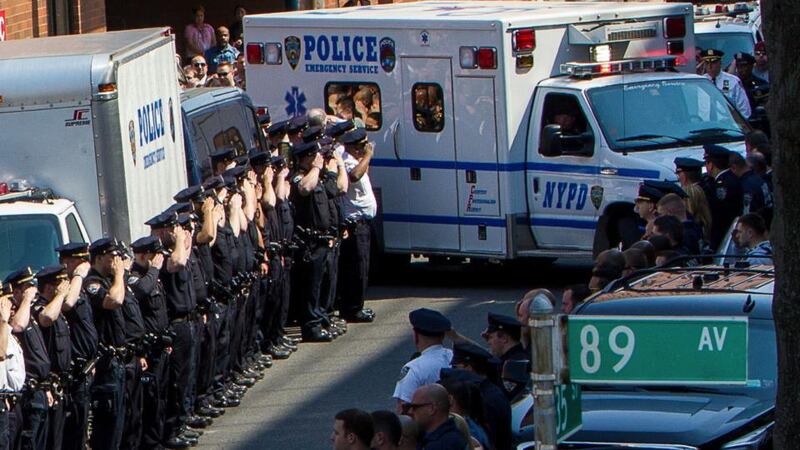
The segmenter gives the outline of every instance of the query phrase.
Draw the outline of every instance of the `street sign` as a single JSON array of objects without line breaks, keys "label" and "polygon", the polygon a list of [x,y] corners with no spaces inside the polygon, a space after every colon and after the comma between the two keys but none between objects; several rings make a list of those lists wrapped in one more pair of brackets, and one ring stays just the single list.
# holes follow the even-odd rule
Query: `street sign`
[{"label": "street sign", "polygon": [[562,384],[555,386],[554,391],[555,395],[557,440],[559,443],[569,437],[580,429],[582,425],[581,394],[580,386],[576,384]]},{"label": "street sign", "polygon": [[577,316],[568,317],[568,354],[570,382],[577,383],[649,384],[653,385],[694,384],[745,384],[747,380],[748,324],[746,317],[678,317],[656,316]]}]

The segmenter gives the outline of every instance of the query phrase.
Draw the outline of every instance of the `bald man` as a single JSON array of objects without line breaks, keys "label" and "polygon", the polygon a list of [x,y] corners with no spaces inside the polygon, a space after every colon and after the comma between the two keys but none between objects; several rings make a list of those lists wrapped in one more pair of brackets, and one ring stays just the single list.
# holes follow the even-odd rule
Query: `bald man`
[{"label": "bald man", "polygon": [[415,391],[411,402],[407,406],[410,415],[425,433],[421,443],[421,448],[428,450],[443,450],[462,449],[466,448],[468,443],[456,426],[454,420],[450,418],[449,394],[445,388],[438,384],[428,384],[420,387]]}]

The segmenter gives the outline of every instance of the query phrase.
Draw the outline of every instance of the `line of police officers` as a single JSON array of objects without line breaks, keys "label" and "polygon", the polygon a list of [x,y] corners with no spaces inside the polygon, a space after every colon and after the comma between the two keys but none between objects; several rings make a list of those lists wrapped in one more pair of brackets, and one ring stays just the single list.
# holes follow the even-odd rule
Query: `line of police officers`
[{"label": "line of police officers", "polygon": [[[42,268],[37,274],[28,266],[12,273],[5,280],[6,295],[0,298],[0,349],[9,348],[0,358],[6,382],[0,386],[0,448],[45,449],[87,449],[184,448],[195,445],[204,428],[229,407],[237,407],[244,392],[258,380],[275,359],[287,358],[300,341],[287,335],[286,327],[291,319],[300,323],[303,341],[329,341],[346,331],[346,321],[371,322],[375,314],[364,306],[370,251],[370,225],[377,209],[367,173],[372,151],[363,129],[355,129],[352,122],[331,123],[324,115],[298,118],[271,125],[268,118],[261,119],[271,141],[269,153],[257,149],[239,157],[231,146],[211,154],[212,175],[204,183],[177,192],[174,206],[146,222],[152,233],[127,245],[111,237],[90,243],[69,243],[57,248],[60,265]],[[14,334],[10,344],[3,345],[5,324]],[[18,338],[23,354],[11,352]],[[5,304],[13,304],[13,313],[3,314]],[[20,375],[24,359],[24,383]]]}]

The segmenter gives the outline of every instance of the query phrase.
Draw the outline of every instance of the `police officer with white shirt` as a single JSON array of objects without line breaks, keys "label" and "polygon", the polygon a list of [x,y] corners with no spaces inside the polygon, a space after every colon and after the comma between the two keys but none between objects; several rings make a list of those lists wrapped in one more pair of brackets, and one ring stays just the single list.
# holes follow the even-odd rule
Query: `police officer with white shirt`
[{"label": "police officer with white shirt", "polygon": [[734,105],[737,109],[745,118],[749,118],[751,114],[751,107],[746,92],[740,79],[736,76],[728,73],[721,70],[721,60],[724,55],[724,52],[714,49],[703,50],[702,57],[706,64],[706,72],[704,76],[712,81]]},{"label": "police officer with white shirt", "polygon": [[450,368],[453,352],[442,345],[446,334],[452,327],[450,320],[438,311],[425,308],[420,308],[409,313],[409,320],[414,330],[414,345],[421,354],[404,365],[392,396],[397,400],[397,414],[404,414],[405,405],[411,402],[414,393],[419,387],[439,381],[441,368]]},{"label": "police officer with white shirt", "polygon": [[11,333],[11,327],[9,323],[12,305],[11,286],[0,282],[0,329],[0,394],[0,442],[0,449],[10,449],[9,417],[10,413],[9,409],[10,405],[9,400],[14,393],[19,393],[23,388],[26,374],[21,345]]}]

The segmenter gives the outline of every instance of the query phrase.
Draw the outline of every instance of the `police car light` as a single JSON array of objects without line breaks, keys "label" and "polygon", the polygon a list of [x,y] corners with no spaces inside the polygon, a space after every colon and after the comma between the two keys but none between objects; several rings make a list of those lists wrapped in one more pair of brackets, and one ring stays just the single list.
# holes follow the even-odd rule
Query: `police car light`
[{"label": "police car light", "polygon": [[248,64],[263,64],[265,59],[264,54],[264,43],[248,43],[245,48],[246,60]]},{"label": "police car light", "polygon": [[0,183],[0,195],[4,195],[9,193],[9,188],[8,183],[2,182],[4,183]]},{"label": "police car light", "polygon": [[464,46],[459,48],[459,57],[460,67],[464,69],[474,69],[478,67],[477,63],[476,54],[478,50],[477,47],[472,47]]},{"label": "police car light", "polygon": [[534,51],[536,46],[536,38],[534,29],[520,29],[512,31],[512,49],[515,55],[524,54],[528,54]]},{"label": "police car light", "polygon": [[729,11],[728,7],[724,5],[716,5],[715,9],[715,13],[728,13]]},{"label": "police car light", "polygon": [[664,19],[664,37],[668,39],[679,38],[685,37],[686,33],[686,25],[684,16],[678,16],[674,17],[668,17]]},{"label": "police car light", "polygon": [[560,73],[578,78],[590,78],[594,75],[603,75],[661,70],[673,68],[676,66],[676,57],[672,56],[661,57],[645,58],[606,62],[608,63],[582,63],[572,62],[560,65]]},{"label": "police car light", "polygon": [[266,64],[273,65],[278,65],[282,64],[282,45],[279,43],[266,43],[264,48],[265,58]]},{"label": "police car light", "polygon": [[478,66],[482,69],[497,69],[497,58],[496,49],[492,47],[483,47],[478,49],[477,56],[477,62]]},{"label": "police car light", "polygon": [[611,47],[608,45],[597,45],[591,47],[590,50],[591,57],[593,62],[611,62]]}]

